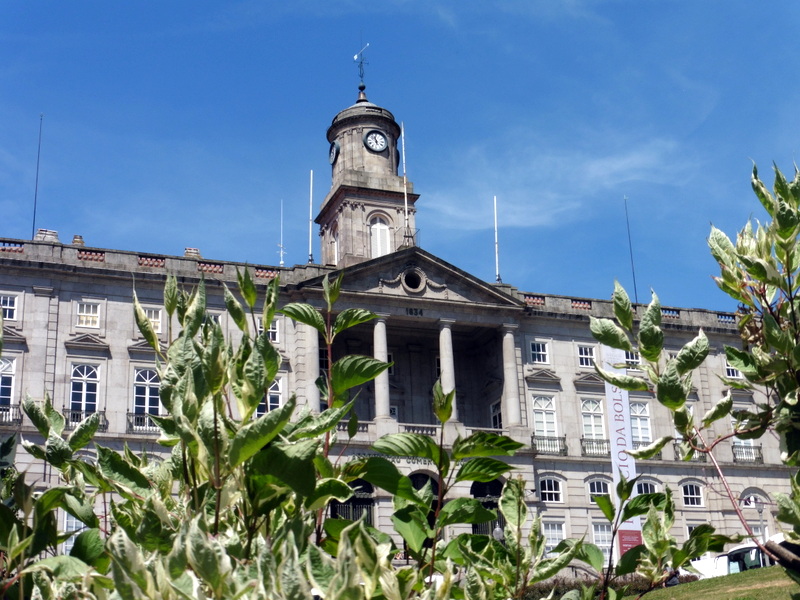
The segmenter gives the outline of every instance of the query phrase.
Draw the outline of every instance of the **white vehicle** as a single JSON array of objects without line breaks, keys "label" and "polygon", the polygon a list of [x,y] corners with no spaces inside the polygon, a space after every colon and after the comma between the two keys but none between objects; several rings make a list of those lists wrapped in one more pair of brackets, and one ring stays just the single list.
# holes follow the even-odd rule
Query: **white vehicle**
[{"label": "white vehicle", "polygon": [[[751,539],[731,548],[725,552],[713,557],[704,558],[692,561],[691,566],[699,572],[701,578],[717,577],[756,568],[774,565],[774,561],[761,551]],[[770,541],[784,543],[784,538],[781,533],[771,537]]]}]

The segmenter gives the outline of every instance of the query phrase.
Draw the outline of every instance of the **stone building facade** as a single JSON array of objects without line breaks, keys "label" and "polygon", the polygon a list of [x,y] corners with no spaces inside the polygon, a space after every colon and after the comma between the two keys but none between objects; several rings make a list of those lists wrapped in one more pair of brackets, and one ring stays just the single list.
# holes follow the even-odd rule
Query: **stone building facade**
[{"label": "stone building facade", "polygon": [[[19,409],[25,394],[41,400],[47,393],[73,426],[90,412],[102,413],[98,443],[119,449],[124,441],[137,451],[160,453],[157,431],[146,415],[160,412],[155,357],[136,328],[132,307],[133,287],[158,333],[167,339],[161,289],[169,273],[187,288],[206,280],[210,314],[219,315],[223,329],[233,333],[234,327],[224,315],[223,281],[235,288],[236,269],[250,268],[256,283],[280,277],[282,303],[298,301],[321,306],[322,277],[346,270],[339,308],[360,307],[379,314],[376,320],[347,331],[335,349],[335,358],[346,353],[368,354],[394,365],[361,391],[357,403],[359,430],[346,452],[368,455],[371,442],[387,433],[410,431],[438,436],[439,428],[431,408],[431,388],[439,377],[445,389],[456,389],[455,418],[444,430],[447,441],[480,429],[502,431],[526,445],[511,461],[529,485],[529,507],[540,514],[550,546],[565,537],[582,537],[610,551],[610,528],[590,496],[613,491],[612,444],[605,387],[592,368],[605,351],[589,335],[589,316],[612,317],[610,301],[525,292],[508,285],[484,282],[418,247],[414,238],[416,193],[398,172],[400,128],[390,112],[369,102],[362,88],[356,104],[338,113],[328,131],[333,182],[316,219],[320,229],[322,263],[291,267],[255,266],[207,259],[191,248],[184,256],[168,256],[89,247],[79,237],[62,244],[56,232],[41,230],[34,240],[0,239],[0,297],[5,345],[0,364],[0,434],[15,431],[32,440],[39,434]],[[707,523],[730,535],[742,529],[712,465],[702,460],[681,461],[677,447],[667,446],[659,456],[637,463],[641,492],[672,489],[677,503],[676,537],[681,541],[698,524]],[[786,490],[789,472],[781,464],[777,440],[770,434],[755,442],[740,440],[722,445],[716,453],[751,525],[764,534],[776,533],[774,492]],[[718,375],[739,376],[726,362],[722,346],[739,344],[733,313],[664,307],[663,322],[667,347],[676,351],[702,328],[712,342],[712,353],[694,375],[693,411],[700,416],[727,392]],[[285,361],[262,409],[272,410],[294,393],[300,403],[317,410],[321,398],[314,383],[324,365],[317,332],[280,316],[268,328]],[[628,400],[634,446],[673,434],[668,413],[650,394],[632,393]],[[389,529],[392,499],[365,486],[349,505],[336,507],[342,515],[367,511],[372,524]],[[42,488],[56,483],[56,476],[21,450],[17,454],[18,467]],[[433,475],[432,467],[413,457],[396,461],[418,483]],[[458,488],[456,494],[479,496],[490,503],[502,482]],[[736,393],[734,402],[743,408],[765,400],[757,394]],[[715,433],[730,431],[731,423],[717,422]],[[627,356],[629,371],[637,371],[637,356]]]}]

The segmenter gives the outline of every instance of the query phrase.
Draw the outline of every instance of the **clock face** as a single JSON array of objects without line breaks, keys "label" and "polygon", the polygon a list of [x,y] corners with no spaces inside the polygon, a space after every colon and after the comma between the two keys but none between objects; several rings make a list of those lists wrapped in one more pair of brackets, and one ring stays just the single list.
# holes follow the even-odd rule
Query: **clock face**
[{"label": "clock face", "polygon": [[338,157],[339,151],[339,143],[335,141],[331,143],[329,154],[329,159],[331,166],[335,163]]},{"label": "clock face", "polygon": [[386,136],[381,132],[377,130],[371,130],[365,135],[364,140],[365,145],[371,150],[376,152],[380,152],[386,149],[388,144]]}]

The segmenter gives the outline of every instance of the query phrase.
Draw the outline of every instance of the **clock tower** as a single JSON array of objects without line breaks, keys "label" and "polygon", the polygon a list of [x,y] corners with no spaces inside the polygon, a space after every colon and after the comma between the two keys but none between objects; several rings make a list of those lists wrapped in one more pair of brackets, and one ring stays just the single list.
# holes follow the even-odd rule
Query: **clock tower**
[{"label": "clock tower", "polygon": [[415,233],[414,204],[418,197],[413,191],[413,185],[397,173],[400,160],[398,147],[401,131],[391,112],[368,101],[363,83],[360,83],[357,102],[336,115],[327,131],[332,177],[331,189],[324,200],[316,220],[319,225],[322,242],[322,264],[345,267],[390,253],[414,244]]}]

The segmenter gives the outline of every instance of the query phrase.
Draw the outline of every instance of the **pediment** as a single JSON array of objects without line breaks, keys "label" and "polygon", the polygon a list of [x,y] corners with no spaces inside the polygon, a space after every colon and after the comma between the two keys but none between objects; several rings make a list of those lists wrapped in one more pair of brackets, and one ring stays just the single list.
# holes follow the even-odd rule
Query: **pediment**
[{"label": "pediment", "polygon": [[[141,340],[128,346],[128,350],[129,354],[145,354],[154,355],[155,351],[153,347],[145,340]],[[162,352],[166,352],[167,347],[161,344],[161,348]]]},{"label": "pediment", "polygon": [[4,345],[13,345],[26,346],[27,342],[26,338],[15,330],[9,327],[3,327],[3,341]]},{"label": "pediment", "polygon": [[[481,280],[435,256],[417,247],[412,247],[349,267],[344,272],[342,291],[360,293],[390,299],[422,299],[515,309],[524,307],[524,302],[507,293],[509,286],[499,287]],[[297,289],[321,286],[322,276],[295,284]],[[339,270],[329,274],[331,278],[338,276]]]},{"label": "pediment", "polygon": [[560,378],[555,373],[555,372],[549,369],[539,368],[531,368],[530,366],[526,369],[525,376],[525,380],[529,383],[535,383],[541,385],[560,385]]},{"label": "pediment", "polygon": [[587,386],[605,386],[605,381],[595,373],[586,373],[578,376],[574,379],[574,384],[576,387]]},{"label": "pediment", "polygon": [[79,335],[64,342],[65,347],[69,350],[100,352],[108,353],[110,350],[110,346],[97,336],[90,334],[82,334],[84,335]]}]

